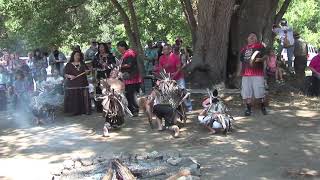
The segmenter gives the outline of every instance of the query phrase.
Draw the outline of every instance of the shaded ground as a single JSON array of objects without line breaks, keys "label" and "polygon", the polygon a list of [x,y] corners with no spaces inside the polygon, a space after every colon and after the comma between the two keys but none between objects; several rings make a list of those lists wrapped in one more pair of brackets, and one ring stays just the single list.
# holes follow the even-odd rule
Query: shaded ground
[{"label": "shaded ground", "polygon": [[[85,157],[99,154],[108,157],[121,152],[133,152],[131,153],[158,151],[168,151],[179,152],[187,156],[194,156],[202,166],[203,175],[201,179],[239,179],[244,180],[259,179],[263,180],[272,179],[300,179],[307,178],[302,176],[294,177],[286,174],[287,170],[307,168],[320,171],[320,115],[318,98],[308,98],[292,93],[286,92],[287,87],[277,87],[270,96],[270,114],[264,117],[259,110],[254,110],[253,116],[248,118],[243,116],[239,95],[225,96],[226,103],[237,120],[235,131],[226,137],[221,135],[208,135],[207,131],[197,124],[195,117],[197,111],[190,115],[187,126],[182,129],[181,138],[173,139],[169,132],[160,133],[150,128],[144,116],[128,120],[125,127],[121,131],[113,132],[110,138],[101,138],[103,121],[98,113],[90,116],[68,117],[59,117],[57,122],[40,127],[35,127],[28,116],[14,116],[13,112],[2,112],[0,116],[0,179],[29,179],[35,180],[50,179],[50,168],[75,155]],[[198,97],[194,95],[194,99],[199,99]],[[319,176],[312,179],[320,179]]]}]

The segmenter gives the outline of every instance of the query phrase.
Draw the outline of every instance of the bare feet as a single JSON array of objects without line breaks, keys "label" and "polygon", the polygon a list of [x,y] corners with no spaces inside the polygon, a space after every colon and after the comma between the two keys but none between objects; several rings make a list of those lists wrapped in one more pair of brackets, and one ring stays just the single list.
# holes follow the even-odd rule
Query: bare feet
[{"label": "bare feet", "polygon": [[103,132],[103,137],[109,137],[110,136],[109,133],[109,129],[111,128],[110,124],[106,122],[104,125]]},{"label": "bare feet", "polygon": [[212,135],[218,133],[216,131],[212,129],[209,134],[211,134]]},{"label": "bare feet", "polygon": [[179,134],[180,130],[178,126],[174,125],[173,127],[172,125],[172,128],[174,132],[174,136],[175,138],[179,137]]}]

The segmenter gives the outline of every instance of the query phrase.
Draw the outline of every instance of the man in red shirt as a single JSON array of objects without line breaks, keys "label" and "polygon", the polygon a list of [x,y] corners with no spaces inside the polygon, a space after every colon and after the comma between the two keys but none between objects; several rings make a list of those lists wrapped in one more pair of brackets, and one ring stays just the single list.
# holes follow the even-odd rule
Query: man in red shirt
[{"label": "man in red shirt", "polygon": [[117,47],[118,51],[122,54],[122,58],[121,72],[123,73],[123,77],[125,85],[125,94],[128,101],[128,107],[131,112],[135,117],[137,115],[139,111],[139,107],[136,100],[136,94],[139,92],[140,88],[140,84],[142,83],[142,79],[138,69],[137,54],[136,52],[129,48],[125,41],[121,41],[117,43]]},{"label": "man in red shirt", "polygon": [[320,50],[319,52],[318,50],[319,54],[312,59],[310,63],[309,68],[312,72],[312,91],[313,95],[318,96],[320,95]]},{"label": "man in red shirt", "polygon": [[[159,68],[161,71],[163,68],[166,72],[170,74],[171,78],[177,82],[181,89],[186,89],[185,81],[184,76],[182,70],[183,66],[186,66],[182,64],[179,50],[179,47],[175,46],[173,47],[174,52],[171,52],[171,48],[169,45],[165,45],[163,48],[163,55],[160,57],[159,62]],[[188,111],[192,111],[192,104],[189,98],[188,100],[184,101],[185,104],[188,110]]]},{"label": "man in red shirt", "polygon": [[242,97],[246,104],[245,116],[251,116],[251,109],[252,97],[256,98],[261,100],[261,109],[263,114],[266,115],[267,113],[264,101],[265,96],[264,73],[264,62],[267,58],[265,52],[265,48],[262,44],[258,42],[256,33],[250,33],[247,40],[248,44],[241,50],[241,54],[240,59],[242,63],[241,64],[242,87],[241,92]]}]

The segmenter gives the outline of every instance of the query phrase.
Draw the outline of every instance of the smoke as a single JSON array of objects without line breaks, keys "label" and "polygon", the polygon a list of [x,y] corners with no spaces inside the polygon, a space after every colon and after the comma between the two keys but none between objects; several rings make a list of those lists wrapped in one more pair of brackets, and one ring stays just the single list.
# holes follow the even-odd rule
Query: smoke
[{"label": "smoke", "polygon": [[0,115],[1,123],[0,123],[2,128],[25,128],[32,127],[34,123],[33,122],[34,117],[29,107],[29,104],[21,104],[17,106],[14,105],[13,101],[13,97],[8,96],[8,101],[6,105],[6,110],[0,111]]}]

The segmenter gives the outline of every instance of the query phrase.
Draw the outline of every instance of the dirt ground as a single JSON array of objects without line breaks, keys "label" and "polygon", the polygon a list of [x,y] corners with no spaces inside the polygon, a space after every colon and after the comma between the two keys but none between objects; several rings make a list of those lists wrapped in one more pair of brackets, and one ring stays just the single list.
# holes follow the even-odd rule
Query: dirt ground
[{"label": "dirt ground", "polygon": [[[103,121],[100,114],[94,114],[90,116],[67,117],[59,116],[56,122],[39,127],[33,125],[30,117],[26,115],[16,115],[13,111],[1,112],[0,117],[0,179],[38,180],[51,179],[50,170],[72,156],[89,157],[95,155],[101,155],[107,157],[124,152],[133,153],[159,151],[179,152],[183,155],[195,157],[201,165],[202,179],[247,180],[267,180],[272,179],[276,180],[287,179],[320,179],[320,123],[319,98],[307,98],[292,92],[286,87],[278,87],[271,90],[270,99],[269,115],[263,116],[259,109],[255,109],[251,117],[243,117],[243,110],[239,95],[224,96],[231,113],[236,119],[234,132],[227,136],[219,135],[209,135],[207,131],[197,123],[196,116],[199,110],[190,114],[186,127],[182,129],[181,138],[173,139],[170,132],[158,132],[150,128],[143,113],[138,117],[127,120],[125,126],[122,130],[112,133],[110,138],[101,138]],[[297,173],[304,168],[315,170],[310,174]],[[193,96],[194,104],[199,103],[199,96]]]}]

